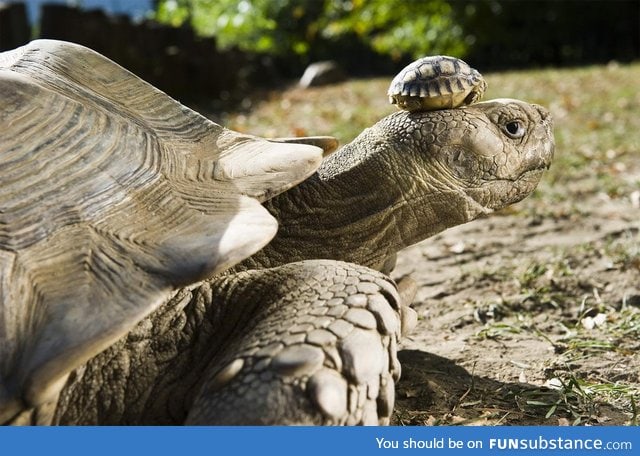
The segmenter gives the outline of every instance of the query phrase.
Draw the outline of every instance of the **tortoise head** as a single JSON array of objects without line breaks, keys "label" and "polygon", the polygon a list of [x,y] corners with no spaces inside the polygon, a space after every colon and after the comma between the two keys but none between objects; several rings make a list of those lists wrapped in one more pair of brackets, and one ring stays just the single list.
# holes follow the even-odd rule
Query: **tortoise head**
[{"label": "tortoise head", "polygon": [[385,200],[390,195],[417,210],[422,203],[442,205],[436,216],[448,220],[458,213],[451,224],[465,223],[481,213],[491,212],[523,199],[534,190],[544,171],[549,168],[554,152],[554,142],[551,116],[543,107],[512,99],[497,99],[454,109],[431,111],[396,112],[365,131],[349,145],[324,161],[318,172],[324,180],[339,180],[338,176],[348,176],[351,183],[360,182],[362,194],[370,187],[377,192],[375,196],[378,200]]},{"label": "tortoise head", "polygon": [[[446,114],[451,116],[447,130],[436,133],[432,144],[422,144],[417,140],[417,149],[427,149],[427,163],[419,163],[430,176],[425,178],[432,186],[436,181],[440,187],[444,186],[465,195],[470,207],[475,206],[474,202],[482,208],[482,212],[497,210],[521,200],[530,194],[536,187],[544,171],[550,166],[554,151],[554,141],[552,129],[552,120],[547,110],[540,106],[511,99],[497,99],[450,111]],[[423,116],[417,115],[415,120],[419,126],[420,135],[429,137],[441,122],[433,122],[432,115]]]},{"label": "tortoise head", "polygon": [[324,160],[316,175],[269,202],[266,206],[279,222],[279,232],[254,263],[274,265],[309,258],[328,258],[345,260],[377,268],[399,250],[429,237],[449,227],[468,222],[479,216],[521,200],[533,191],[552,158],[554,147],[551,118],[544,108],[516,100],[503,99],[474,104],[460,108],[431,111],[399,111],[384,118],[363,132],[354,140]]}]

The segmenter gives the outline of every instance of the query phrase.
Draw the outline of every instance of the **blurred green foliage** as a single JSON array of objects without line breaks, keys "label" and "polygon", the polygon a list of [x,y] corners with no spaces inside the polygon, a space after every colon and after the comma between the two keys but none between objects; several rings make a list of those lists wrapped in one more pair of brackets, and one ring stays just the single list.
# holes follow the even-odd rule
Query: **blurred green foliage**
[{"label": "blurred green foliage", "polygon": [[[640,0],[634,0],[392,0],[156,0],[156,20],[176,26],[189,25],[201,36],[214,36],[220,49],[238,48],[271,63],[272,71],[284,77],[295,77],[309,62],[330,59],[336,61],[351,75],[390,74],[411,61],[425,55],[446,54],[465,58],[471,65],[480,65],[486,70],[554,65],[558,66],[637,59],[640,55]],[[264,81],[264,71],[257,79]]]},{"label": "blurred green foliage", "polygon": [[465,54],[467,48],[462,26],[457,23],[451,4],[443,0],[423,0],[419,1],[397,0],[158,0],[157,5],[156,20],[176,26],[188,23],[202,36],[215,36],[222,48],[237,47],[244,50],[281,55],[294,53],[301,56],[309,54],[313,48],[325,48],[332,43],[338,43],[346,39],[358,39],[361,43],[379,53],[397,60],[405,56],[416,58],[423,55],[440,53],[461,56]]},{"label": "blurred green foliage", "polygon": [[468,51],[462,26],[456,22],[454,11],[449,3],[441,0],[421,1],[393,0],[347,0],[345,1],[326,1],[322,23],[323,36],[327,38],[340,37],[353,32],[362,40],[370,44],[371,48],[380,53],[388,55],[397,60],[405,55],[415,58],[430,54],[446,54],[462,56]]}]

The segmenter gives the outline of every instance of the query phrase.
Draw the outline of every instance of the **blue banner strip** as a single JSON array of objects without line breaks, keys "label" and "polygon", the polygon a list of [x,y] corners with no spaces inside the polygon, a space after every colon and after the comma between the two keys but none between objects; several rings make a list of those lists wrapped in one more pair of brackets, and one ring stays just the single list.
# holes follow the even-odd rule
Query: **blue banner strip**
[{"label": "blue banner strip", "polygon": [[191,455],[198,456],[237,455],[320,456],[386,454],[392,453],[478,455],[511,454],[536,455],[559,451],[571,455],[593,454],[602,452],[624,455],[640,455],[640,427],[368,427],[364,428],[298,427],[26,427],[0,428],[0,455],[35,455],[94,456]]}]

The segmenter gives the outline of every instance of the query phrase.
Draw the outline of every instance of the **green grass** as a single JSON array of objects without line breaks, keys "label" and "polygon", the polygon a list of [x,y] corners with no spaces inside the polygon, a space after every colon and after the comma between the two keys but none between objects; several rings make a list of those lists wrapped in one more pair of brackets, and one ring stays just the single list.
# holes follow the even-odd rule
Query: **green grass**
[{"label": "green grass", "polygon": [[605,405],[621,406],[628,409],[630,416],[629,424],[638,425],[638,413],[635,398],[640,397],[640,390],[637,386],[608,382],[591,382],[579,379],[571,374],[563,378],[557,377],[550,380],[548,388],[533,390],[524,390],[513,394],[521,410],[535,414],[543,414],[546,419],[553,416],[568,417],[572,425],[576,425],[598,419],[600,415],[599,409]]}]

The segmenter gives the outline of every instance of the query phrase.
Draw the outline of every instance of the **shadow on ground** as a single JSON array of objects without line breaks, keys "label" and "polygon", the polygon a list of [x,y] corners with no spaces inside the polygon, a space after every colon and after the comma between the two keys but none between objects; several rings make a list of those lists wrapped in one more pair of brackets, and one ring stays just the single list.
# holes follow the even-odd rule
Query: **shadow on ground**
[{"label": "shadow on ground", "polygon": [[[571,425],[580,417],[575,412],[584,406],[577,395],[567,395],[564,389],[557,390],[525,383],[502,382],[472,373],[451,360],[418,350],[401,350],[399,356],[403,370],[402,377],[397,386],[396,409],[393,425],[498,425],[502,424],[519,425]],[[592,416],[607,416],[607,424],[627,422],[628,417],[606,403],[592,409]]]}]

